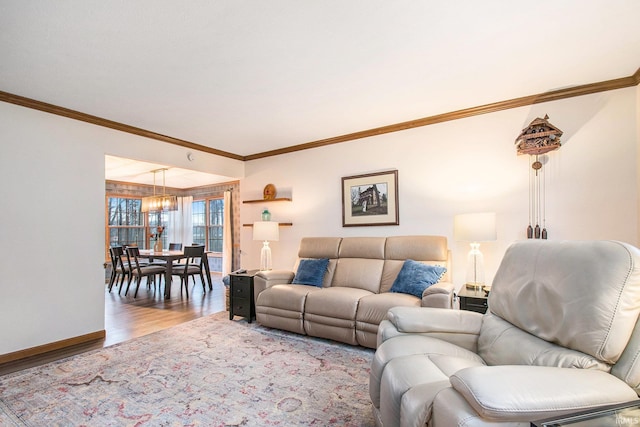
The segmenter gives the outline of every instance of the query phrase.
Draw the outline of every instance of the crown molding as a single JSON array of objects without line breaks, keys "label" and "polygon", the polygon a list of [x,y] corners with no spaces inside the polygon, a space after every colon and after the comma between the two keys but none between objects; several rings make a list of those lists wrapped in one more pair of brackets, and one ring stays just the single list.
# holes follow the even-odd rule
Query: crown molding
[{"label": "crown molding", "polygon": [[640,85],[640,67],[633,75],[626,77],[550,91],[541,94],[526,96],[440,114],[357,132],[314,141],[269,151],[244,156],[219,150],[209,147],[117,122],[18,95],[0,91],[0,101],[38,110],[61,116],[176,145],[191,149],[237,160],[247,161],[269,157],[361,139],[388,133],[396,132],[434,124],[536,104]]},{"label": "crown molding", "polygon": [[634,75],[616,79],[555,90],[540,94],[522,97],[436,115],[423,118],[362,131],[310,142],[281,149],[264,152],[246,156],[244,160],[252,160],[345,142],[430,125],[520,107],[590,94],[635,86],[640,84],[640,67]]},{"label": "crown molding", "polygon": [[208,153],[238,160],[244,160],[243,156],[219,150],[199,144],[150,131],[77,111],[2,91],[0,91],[0,101],[9,103],[53,114],[120,131],[176,145],[183,147]]}]

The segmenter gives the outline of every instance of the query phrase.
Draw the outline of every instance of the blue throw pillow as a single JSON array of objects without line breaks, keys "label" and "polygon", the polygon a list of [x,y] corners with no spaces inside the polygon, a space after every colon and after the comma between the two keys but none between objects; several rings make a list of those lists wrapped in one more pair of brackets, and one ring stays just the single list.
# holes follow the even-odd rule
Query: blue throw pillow
[{"label": "blue throw pillow", "polygon": [[442,276],[446,271],[445,267],[424,264],[413,260],[406,260],[403,265],[390,290],[392,292],[409,294],[421,298],[424,290],[430,286],[438,282]]},{"label": "blue throw pillow", "polygon": [[300,260],[297,271],[293,280],[292,284],[301,284],[322,287],[324,275],[328,266],[329,260],[327,257],[322,259],[304,259]]}]

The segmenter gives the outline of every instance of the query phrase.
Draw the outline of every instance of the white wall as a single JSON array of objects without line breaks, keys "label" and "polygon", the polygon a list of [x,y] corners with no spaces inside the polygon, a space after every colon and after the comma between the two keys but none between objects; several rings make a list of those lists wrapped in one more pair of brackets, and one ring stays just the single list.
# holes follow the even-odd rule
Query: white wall
[{"label": "white wall", "polygon": [[0,294],[0,319],[2,326],[0,353],[7,353],[104,329],[104,297],[103,244],[99,243],[104,235],[104,157],[101,147],[91,144],[92,127],[79,126],[69,120],[7,104],[0,103],[0,137],[1,143],[0,170],[0,196],[3,206],[0,210]]},{"label": "white wall", "polygon": [[5,103],[0,103],[0,198],[2,205],[0,212],[0,308],[0,355],[104,330],[104,280],[105,196],[104,157],[105,153],[195,169],[240,178],[244,170],[244,163],[203,153],[196,153],[194,162],[188,162],[184,148]]},{"label": "white wall", "polygon": [[[0,199],[4,205],[0,212],[0,355],[102,330],[104,326],[103,256],[104,234],[104,153],[203,170],[236,178],[247,175],[241,182],[242,199],[260,199],[265,184],[274,183],[282,196],[292,196],[293,202],[268,204],[274,219],[295,224],[281,229],[281,241],[272,243],[275,268],[289,268],[294,264],[298,243],[303,236],[376,236],[418,234],[439,234],[447,236],[453,253],[453,275],[455,283],[463,283],[467,244],[452,241],[452,218],[457,213],[494,210],[498,215],[498,242],[483,244],[488,278],[492,277],[508,244],[523,237],[527,221],[527,179],[529,160],[514,153],[513,140],[533,118],[549,113],[551,122],[565,131],[563,148],[550,154],[548,169],[548,226],[551,239],[617,239],[638,245],[638,156],[640,96],[636,87],[507,111],[244,163],[196,152],[196,163],[185,163],[188,149],[0,102]],[[400,226],[342,228],[341,223],[341,177],[390,169],[399,169]],[[261,243],[251,241],[251,228],[243,227],[241,235],[242,267],[257,268]],[[241,223],[257,221],[262,204],[241,204]]]},{"label": "white wall", "polygon": [[[497,213],[498,241],[481,245],[485,257],[487,280],[491,280],[508,245],[524,237],[528,219],[528,176],[531,160],[528,156],[517,156],[514,144],[515,137],[535,118],[548,114],[552,123],[564,131],[562,148],[550,154],[545,169],[547,176],[547,225],[550,239],[616,239],[638,245],[638,233],[637,88],[629,88],[489,114],[290,154],[247,162],[245,179],[241,181],[241,198],[260,199],[263,186],[271,182],[278,188],[278,196],[292,196],[292,203],[242,204],[241,223],[249,223],[258,220],[261,209],[268,206],[273,220],[293,223],[293,227],[280,227],[280,241],[271,243],[275,268],[292,268],[299,241],[304,236],[372,236],[430,234],[447,236],[453,256],[453,279],[459,287],[464,283],[468,243],[453,241],[453,216],[460,213],[493,211]],[[341,177],[389,169],[399,170],[399,194],[400,226],[341,227]],[[258,268],[261,243],[251,240],[251,227],[242,227],[242,267],[249,269]]]}]

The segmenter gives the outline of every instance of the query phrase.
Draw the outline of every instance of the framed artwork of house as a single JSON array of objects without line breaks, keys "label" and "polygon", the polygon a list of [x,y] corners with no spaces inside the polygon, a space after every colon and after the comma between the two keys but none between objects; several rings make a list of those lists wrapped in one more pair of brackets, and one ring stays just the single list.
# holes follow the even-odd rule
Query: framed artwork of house
[{"label": "framed artwork of house", "polygon": [[398,170],[392,170],[383,172],[351,176],[342,178],[342,212],[343,227],[358,226],[399,225],[398,186]]}]

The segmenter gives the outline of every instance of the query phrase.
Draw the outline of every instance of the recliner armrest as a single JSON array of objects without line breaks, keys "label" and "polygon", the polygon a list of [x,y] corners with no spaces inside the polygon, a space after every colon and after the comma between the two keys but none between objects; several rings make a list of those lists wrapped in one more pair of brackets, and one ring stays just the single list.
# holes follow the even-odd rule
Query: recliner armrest
[{"label": "recliner armrest", "polygon": [[295,275],[294,272],[287,270],[269,270],[265,271],[259,271],[255,277],[259,277],[264,279],[268,282],[291,283]]},{"label": "recliner armrest", "polygon": [[286,270],[269,270],[267,271],[260,271],[255,275],[254,280],[254,293],[256,300],[259,293],[268,288],[269,287],[279,284],[287,284],[291,283],[295,275],[292,271]]},{"label": "recliner armrest", "polygon": [[453,310],[425,307],[403,307],[399,306],[389,309],[387,316],[388,320],[394,325],[399,332],[408,333],[438,333],[440,337],[442,333],[463,334],[479,335],[483,315],[475,312],[459,310]]},{"label": "recliner armrest", "polygon": [[455,288],[453,284],[449,282],[439,282],[426,288],[422,295],[421,307],[447,308],[452,309],[454,301],[454,292]]},{"label": "recliner armrest", "polygon": [[617,404],[637,399],[635,391],[624,382],[613,375],[599,370],[520,365],[506,365],[502,366],[483,366],[462,369],[450,377],[450,382],[453,387],[473,408],[481,417],[492,420],[531,421],[608,405]]}]

